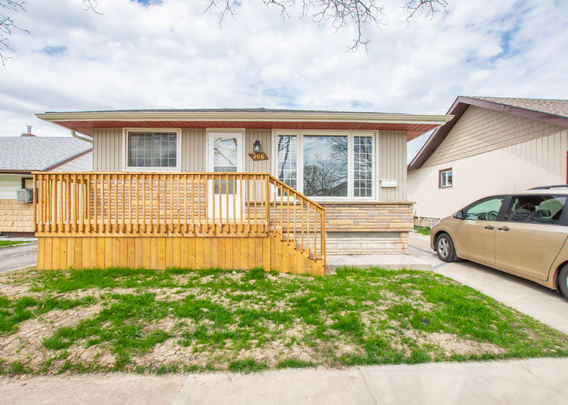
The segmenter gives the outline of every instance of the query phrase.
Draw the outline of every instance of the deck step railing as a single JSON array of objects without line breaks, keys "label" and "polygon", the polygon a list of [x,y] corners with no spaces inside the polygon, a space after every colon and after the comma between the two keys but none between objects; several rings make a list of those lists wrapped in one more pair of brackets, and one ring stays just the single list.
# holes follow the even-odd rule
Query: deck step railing
[{"label": "deck step railing", "polygon": [[37,186],[34,214],[36,236],[120,236],[218,237],[273,236],[308,255],[315,260],[325,260],[325,209],[267,173],[151,173],[82,172],[78,173],[34,173],[34,182]]}]

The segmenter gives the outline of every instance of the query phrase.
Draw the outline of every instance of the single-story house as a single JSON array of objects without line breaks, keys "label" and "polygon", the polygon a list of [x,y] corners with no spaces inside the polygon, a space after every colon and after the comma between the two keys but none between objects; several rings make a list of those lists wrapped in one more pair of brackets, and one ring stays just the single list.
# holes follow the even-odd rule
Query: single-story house
[{"label": "single-story house", "polygon": [[92,144],[86,141],[69,137],[38,137],[31,134],[31,127],[28,127],[27,132],[18,137],[0,137],[0,232],[2,236],[15,237],[34,237],[33,204],[17,202],[17,189],[34,190],[32,172],[37,171],[47,172],[92,171]]},{"label": "single-story house", "polygon": [[454,116],[446,125],[435,130],[408,166],[408,198],[416,203],[415,221],[418,226],[428,226],[432,221],[449,215],[477,199],[490,195],[548,185],[568,184],[567,171],[568,129],[568,100],[482,97],[465,97],[459,96],[447,113]]},{"label": "single-story house", "polygon": [[[408,232],[413,228],[413,203],[407,198],[406,141],[447,123],[451,116],[322,111],[254,109],[96,111],[90,112],[50,112],[36,115],[41,119],[80,133],[93,139],[93,173],[84,182],[89,199],[83,200],[87,210],[71,232],[63,225],[67,236],[104,238],[105,234],[128,238],[129,246],[112,247],[112,242],[84,242],[83,249],[97,249],[108,261],[91,259],[74,265],[88,266],[118,264],[163,268],[170,266],[214,266],[232,268],[258,266],[299,271],[304,259],[313,261],[321,272],[327,255],[339,254],[402,253],[407,251]],[[49,236],[62,231],[54,229],[54,216],[46,218],[43,211],[37,218],[37,236]],[[56,178],[43,176],[39,192],[49,193],[61,185]],[[282,251],[286,262],[289,248],[289,263],[276,263]],[[162,245],[165,253],[152,256]],[[204,248],[203,256],[192,252]],[[242,260],[234,265],[237,254]],[[63,180],[64,187],[72,182]]]}]

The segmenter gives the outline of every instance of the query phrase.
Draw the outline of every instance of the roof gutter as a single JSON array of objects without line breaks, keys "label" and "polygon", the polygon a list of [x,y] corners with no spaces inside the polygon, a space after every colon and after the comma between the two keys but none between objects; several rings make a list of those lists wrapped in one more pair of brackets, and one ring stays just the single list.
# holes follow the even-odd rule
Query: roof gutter
[{"label": "roof gutter", "polygon": [[87,142],[91,144],[93,144],[93,141],[91,140],[78,135],[76,133],[74,130],[71,130],[71,134],[74,138]]},{"label": "roof gutter", "polygon": [[49,113],[35,114],[39,119],[49,122],[82,121],[190,121],[237,121],[272,122],[276,121],[283,122],[350,122],[373,123],[400,123],[442,125],[449,121],[452,117],[445,115],[384,114],[378,113],[277,113],[271,112],[265,113],[219,112],[122,112],[110,111],[112,112],[85,112]]}]

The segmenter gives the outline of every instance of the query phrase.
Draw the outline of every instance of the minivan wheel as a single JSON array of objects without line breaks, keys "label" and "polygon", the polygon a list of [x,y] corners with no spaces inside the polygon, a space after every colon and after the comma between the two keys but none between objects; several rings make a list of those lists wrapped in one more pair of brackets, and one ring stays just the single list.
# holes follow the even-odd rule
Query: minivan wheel
[{"label": "minivan wheel", "polygon": [[445,262],[450,262],[455,261],[455,250],[454,245],[451,239],[448,234],[444,233],[437,237],[436,244],[436,249],[437,255],[439,259]]},{"label": "minivan wheel", "polygon": [[560,291],[563,295],[564,297],[568,298],[568,264],[564,265],[559,274],[558,279],[558,284]]}]

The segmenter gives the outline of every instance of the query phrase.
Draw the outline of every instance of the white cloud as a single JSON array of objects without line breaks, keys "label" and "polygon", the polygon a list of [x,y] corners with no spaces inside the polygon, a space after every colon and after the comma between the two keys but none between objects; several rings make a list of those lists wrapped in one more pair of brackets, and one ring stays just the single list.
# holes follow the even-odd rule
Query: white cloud
[{"label": "white cloud", "polygon": [[0,136],[14,136],[24,131],[26,123],[34,125],[34,133],[41,135],[68,135],[67,131],[35,119],[34,113],[48,111],[149,108],[267,107],[444,114],[458,95],[566,98],[568,83],[565,78],[566,55],[560,51],[568,41],[568,3],[550,0],[540,2],[479,0],[473,1],[450,0],[449,14],[441,13],[434,19],[417,16],[408,26],[399,22],[405,18],[400,0],[385,0],[384,26],[380,30],[369,28],[364,32],[371,40],[367,52],[346,53],[356,33],[352,27],[338,31],[312,23],[309,17],[299,20],[300,10],[291,10],[291,17],[284,21],[276,8],[266,8],[260,0],[243,1],[236,20],[226,19],[219,28],[219,13],[204,13],[204,1],[164,0],[159,4],[147,6],[127,0],[99,0],[100,15],[85,11],[81,0],[27,0],[27,12],[14,15],[18,23],[32,32],[28,35],[18,32],[12,39],[15,59],[0,68]]}]

